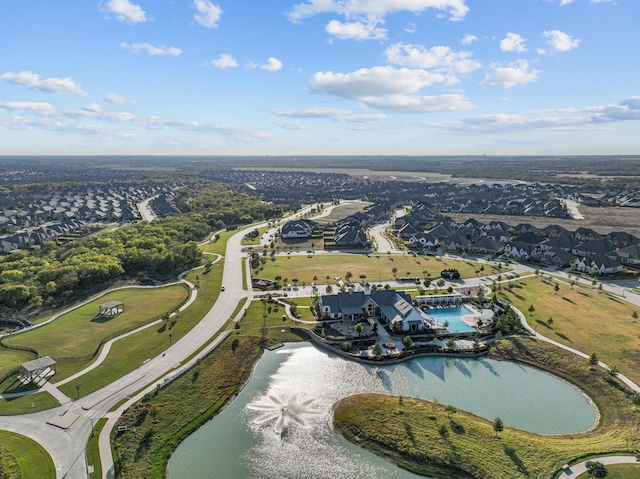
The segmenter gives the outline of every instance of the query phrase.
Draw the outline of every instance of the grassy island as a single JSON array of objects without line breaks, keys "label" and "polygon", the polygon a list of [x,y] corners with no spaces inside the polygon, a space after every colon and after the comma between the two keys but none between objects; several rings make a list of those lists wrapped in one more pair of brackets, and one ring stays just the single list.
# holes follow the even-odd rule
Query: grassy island
[{"label": "grassy island", "polygon": [[335,404],[334,425],[347,439],[388,458],[402,467],[421,474],[447,478],[509,479],[524,478],[550,479],[558,472],[563,464],[594,455],[634,451],[640,442],[638,434],[640,415],[633,406],[630,392],[614,377],[599,368],[589,368],[587,361],[550,345],[527,339],[500,342],[491,355],[496,359],[517,360],[553,373],[580,386],[598,407],[601,417],[596,429],[581,434],[552,436],[535,434],[505,427],[503,431],[495,433],[492,421],[443,405],[423,400],[374,394],[363,394],[347,397]]}]

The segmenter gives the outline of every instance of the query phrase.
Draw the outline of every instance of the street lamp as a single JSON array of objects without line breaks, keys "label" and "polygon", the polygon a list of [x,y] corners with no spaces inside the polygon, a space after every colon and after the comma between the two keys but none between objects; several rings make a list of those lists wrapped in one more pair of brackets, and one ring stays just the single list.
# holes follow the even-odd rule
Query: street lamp
[{"label": "street lamp", "polygon": [[77,394],[77,398],[79,398],[80,384],[77,384],[76,386]]}]

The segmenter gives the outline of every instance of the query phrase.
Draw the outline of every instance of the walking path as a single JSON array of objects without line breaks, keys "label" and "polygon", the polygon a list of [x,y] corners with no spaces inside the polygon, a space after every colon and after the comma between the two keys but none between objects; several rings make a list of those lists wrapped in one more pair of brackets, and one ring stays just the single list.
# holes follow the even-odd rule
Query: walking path
[{"label": "walking path", "polygon": [[[603,465],[622,464],[629,464],[638,463],[635,456],[604,456],[602,457],[592,458],[588,461],[595,461],[602,463]],[[557,479],[574,479],[587,471],[586,464],[588,462],[586,459],[585,461],[572,465],[561,474]]]}]

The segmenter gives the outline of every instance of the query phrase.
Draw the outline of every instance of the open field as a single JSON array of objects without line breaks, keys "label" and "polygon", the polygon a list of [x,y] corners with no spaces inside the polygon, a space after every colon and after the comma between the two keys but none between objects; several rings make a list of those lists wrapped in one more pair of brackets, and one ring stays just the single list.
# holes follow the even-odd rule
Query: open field
[{"label": "open field", "polygon": [[[337,173],[346,174],[357,177],[375,178],[377,180],[419,181],[430,180],[436,181],[450,178],[451,175],[432,172],[385,171],[383,170],[371,170],[367,168],[332,168],[310,167],[299,168],[305,172],[324,173]],[[266,171],[281,171],[286,172],[295,171],[296,169],[292,167],[261,167],[258,169]],[[248,170],[252,171],[256,169],[255,167],[238,167],[232,169],[239,170]]]},{"label": "open field", "polygon": [[[143,323],[173,310],[187,297],[188,293],[185,285],[173,285],[158,289],[147,289],[133,288],[114,291],[66,314],[54,321],[42,327],[3,339],[6,345],[28,347],[37,350],[41,356],[50,356],[54,358],[81,358],[92,354],[99,345],[101,340],[109,335]],[[98,316],[98,305],[111,300],[124,301],[125,311],[114,317]],[[64,367],[61,363],[59,373],[64,374]]]},{"label": "open field", "polygon": [[218,412],[223,405],[237,394],[241,386],[250,376],[253,366],[263,353],[261,338],[243,336],[237,337],[232,336],[223,342],[216,350],[197,365],[156,394],[151,394],[133,406],[120,418],[118,425],[126,425],[130,426],[127,432],[119,434],[114,432],[112,439],[117,456],[114,456],[120,469],[119,478],[126,479],[140,479],[163,478],[169,457],[181,440]]},{"label": "open field", "polygon": [[572,220],[568,219],[544,217],[497,215],[475,214],[462,214],[454,213],[449,215],[456,220],[463,222],[470,218],[474,218],[484,223],[496,220],[515,226],[521,223],[528,223],[541,228],[551,225],[559,225],[570,231],[574,231],[581,227],[590,228],[602,234],[606,234],[615,231],[623,231],[640,237],[640,225],[637,219],[640,212],[638,208],[622,207],[591,207],[579,205],[579,212],[584,215],[584,220]]},{"label": "open field", "polygon": [[468,413],[459,411],[452,413],[446,406],[422,400],[390,396],[369,394],[353,396],[338,402],[334,416],[334,424],[347,438],[389,458],[407,468],[426,474],[434,474],[439,477],[452,477],[451,472],[461,470],[467,474],[459,477],[490,477],[494,479],[549,479],[564,463],[593,454],[632,451],[640,444],[638,433],[640,417],[631,404],[630,392],[603,370],[590,370],[585,360],[551,345],[531,340],[502,341],[497,348],[498,358],[514,360],[519,359],[529,364],[556,372],[559,376],[580,385],[595,402],[601,413],[601,421],[594,430],[582,434],[549,436],[534,434],[505,427],[497,439],[491,422]]},{"label": "open field", "polygon": [[348,201],[340,204],[332,209],[329,215],[317,218],[311,218],[322,226],[329,224],[334,223],[354,214],[358,212],[362,212],[364,208],[372,204],[371,202],[357,201]]},{"label": "open field", "polygon": [[[555,282],[542,278],[530,278],[525,280],[514,280],[511,293],[503,287],[498,296],[513,304],[525,314],[530,325],[536,327],[537,331],[552,339],[589,354],[595,352],[599,359],[611,366],[616,366],[621,373],[640,384],[640,319],[634,318],[633,314],[639,307],[593,289],[559,283],[559,292],[554,291]],[[532,304],[536,310],[532,313],[527,312]],[[547,321],[553,317],[551,324]]]},{"label": "open field", "polygon": [[[6,431],[0,431],[0,452],[2,452],[2,457],[0,461],[0,476],[4,479],[28,479],[32,478],[45,479],[56,479],[56,471],[53,460],[43,447],[34,441],[24,436]],[[6,464],[10,464],[8,468],[2,467]]]},{"label": "open field", "polygon": [[186,278],[193,283],[200,283],[199,293],[195,302],[186,310],[159,325],[154,326],[117,341],[113,345],[109,354],[102,365],[84,375],[76,381],[71,382],[61,386],[60,390],[70,397],[75,397],[77,392],[74,384],[81,383],[80,395],[83,396],[98,389],[138,367],[146,359],[160,354],[173,342],[177,341],[194,327],[204,316],[220,293],[221,278],[224,261],[219,261],[212,266],[211,273],[204,275],[202,269],[191,272]]},{"label": "open field", "polygon": [[[298,280],[299,285],[305,284],[334,282],[334,277],[340,277],[344,279],[347,272],[353,273],[352,281],[360,281],[360,275],[365,275],[367,281],[374,283],[378,281],[388,281],[407,276],[412,277],[439,279],[441,270],[449,268],[457,268],[463,279],[507,271],[506,269],[498,270],[495,265],[484,264],[466,260],[458,260],[442,258],[414,256],[406,254],[363,254],[342,253],[338,254],[317,254],[304,256],[298,255],[280,255],[275,257],[275,262],[268,259],[262,270],[253,275],[274,280],[277,275],[283,278],[283,283],[292,283],[294,278]],[[484,267],[484,271],[480,271],[480,267]],[[395,278],[393,272],[396,268]]]}]

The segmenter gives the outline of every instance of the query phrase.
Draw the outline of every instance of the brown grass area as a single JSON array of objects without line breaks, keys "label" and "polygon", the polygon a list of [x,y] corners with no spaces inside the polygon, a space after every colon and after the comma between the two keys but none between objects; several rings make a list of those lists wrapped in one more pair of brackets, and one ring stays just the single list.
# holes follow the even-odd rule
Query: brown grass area
[{"label": "brown grass area", "polygon": [[581,227],[590,228],[602,234],[607,234],[613,231],[623,231],[640,237],[640,225],[638,221],[639,208],[628,208],[608,207],[604,208],[579,206],[579,211],[585,218],[581,220],[555,218],[501,215],[465,214],[450,214],[455,220],[463,222],[470,218],[474,218],[484,223],[496,220],[515,226],[521,223],[528,223],[540,228],[552,225],[559,225],[570,231],[574,231]]},{"label": "brown grass area", "polygon": [[[553,281],[541,278],[515,281],[511,292],[503,289],[498,296],[511,303],[525,314],[530,325],[543,335],[588,354],[595,352],[599,359],[611,366],[616,365],[620,372],[640,384],[640,320],[632,317],[633,312],[639,309],[637,306],[594,289],[575,286],[558,282],[560,289],[556,294]],[[528,312],[530,305],[534,305],[535,310],[532,314]],[[553,318],[552,324],[547,323],[549,318]]]}]

